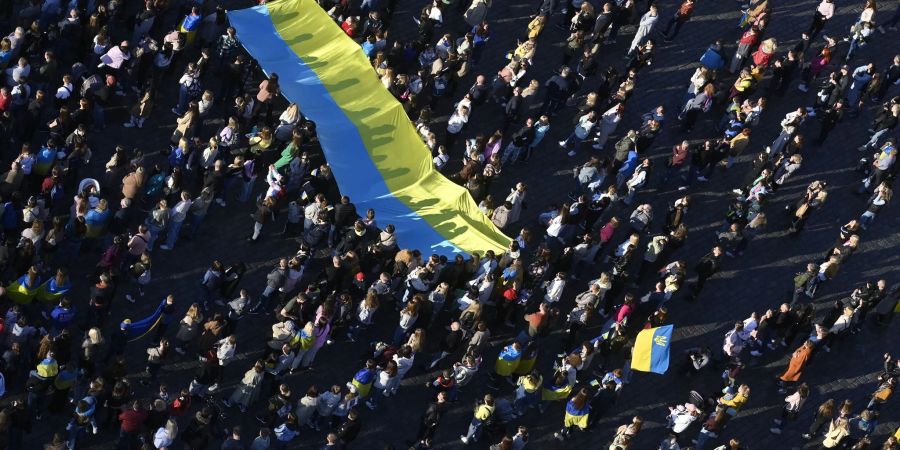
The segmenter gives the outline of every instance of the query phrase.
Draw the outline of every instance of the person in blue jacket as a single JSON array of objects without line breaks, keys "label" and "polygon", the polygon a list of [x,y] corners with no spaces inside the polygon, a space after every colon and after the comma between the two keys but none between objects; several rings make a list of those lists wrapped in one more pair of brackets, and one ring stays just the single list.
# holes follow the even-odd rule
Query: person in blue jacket
[{"label": "person in blue jacket", "polygon": [[75,321],[76,315],[76,309],[71,305],[71,301],[66,297],[62,297],[59,303],[52,311],[50,316],[52,327],[52,334],[55,335],[67,328]]}]

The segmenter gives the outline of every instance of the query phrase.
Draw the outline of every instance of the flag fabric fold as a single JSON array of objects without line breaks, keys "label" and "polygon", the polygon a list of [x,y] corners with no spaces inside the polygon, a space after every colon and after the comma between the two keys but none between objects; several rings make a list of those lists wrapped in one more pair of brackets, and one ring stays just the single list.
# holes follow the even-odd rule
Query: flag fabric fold
[{"label": "flag fabric fold", "polygon": [[278,73],[280,89],[287,99],[299,105],[305,116],[316,122],[319,140],[342,193],[349,196],[360,210],[375,209],[379,224],[394,224],[399,245],[427,252],[448,253],[503,252],[510,241],[479,209],[465,188],[454,183],[435,170],[431,154],[420,138],[399,102],[384,88],[358,44],[348,37],[314,0],[281,0],[250,8],[228,12],[229,19],[243,45],[267,73]]},{"label": "flag fabric fold", "polygon": [[163,299],[155,310],[151,315],[140,320],[129,323],[127,320],[123,323],[128,336],[129,342],[133,342],[144,337],[158,325],[162,318],[163,309],[166,303],[166,299]]}]

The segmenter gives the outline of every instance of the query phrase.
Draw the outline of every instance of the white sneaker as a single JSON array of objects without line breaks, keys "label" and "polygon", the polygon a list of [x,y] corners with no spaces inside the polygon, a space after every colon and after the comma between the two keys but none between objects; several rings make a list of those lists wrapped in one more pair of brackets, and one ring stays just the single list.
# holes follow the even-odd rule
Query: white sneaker
[{"label": "white sneaker", "polygon": [[162,245],[159,247],[163,250],[169,251],[173,248],[166,245]]},{"label": "white sneaker", "polygon": [[565,147],[566,145],[566,141],[559,141],[558,143],[560,147]]},{"label": "white sneaker", "polygon": [[469,439],[465,436],[460,436],[460,441],[464,444],[469,444]]},{"label": "white sneaker", "polygon": [[683,191],[688,189],[688,187],[686,186],[680,186],[679,188],[678,186],[678,191]]},{"label": "white sneaker", "polygon": [[572,150],[573,151],[570,151],[566,154],[570,157],[574,157],[576,155],[576,151]]},{"label": "white sneaker", "polygon": [[218,383],[213,383],[215,384],[210,385],[207,389],[208,392],[215,392],[218,388]]}]

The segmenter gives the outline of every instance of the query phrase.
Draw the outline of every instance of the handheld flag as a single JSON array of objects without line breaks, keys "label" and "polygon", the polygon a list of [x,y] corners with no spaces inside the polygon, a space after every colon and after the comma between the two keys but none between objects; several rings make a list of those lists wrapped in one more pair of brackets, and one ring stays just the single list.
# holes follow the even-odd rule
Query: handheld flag
[{"label": "handheld flag", "polygon": [[669,366],[669,350],[673,328],[672,324],[660,327],[647,329],[641,331],[636,338],[633,350],[632,359],[632,370],[664,374]]},{"label": "handheld flag", "polygon": [[153,314],[145,318],[135,322],[129,323],[127,319],[121,324],[127,331],[130,343],[144,337],[158,325],[162,318],[162,312],[166,303],[166,299],[163,299]]}]

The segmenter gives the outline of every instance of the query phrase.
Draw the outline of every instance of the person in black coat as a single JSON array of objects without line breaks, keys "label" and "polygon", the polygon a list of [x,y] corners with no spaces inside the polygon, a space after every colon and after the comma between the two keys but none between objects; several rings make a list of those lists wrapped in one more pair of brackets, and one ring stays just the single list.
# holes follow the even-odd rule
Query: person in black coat
[{"label": "person in black coat", "polygon": [[699,295],[707,280],[715,274],[719,269],[723,251],[719,245],[713,247],[712,251],[700,259],[695,267],[698,275],[697,281],[694,285],[692,294],[695,299]]},{"label": "person in black coat", "polygon": [[446,410],[447,400],[447,392],[438,392],[436,402],[430,403],[423,415],[415,441],[416,444],[420,443],[424,444],[424,442],[433,438],[439,423]]},{"label": "person in black coat", "polygon": [[361,424],[358,418],[358,414],[357,409],[353,408],[348,412],[347,419],[337,428],[336,433],[341,443],[347,445],[356,439],[361,429]]},{"label": "person in black coat", "polygon": [[841,100],[837,100],[834,105],[829,107],[824,110],[820,117],[821,126],[819,134],[816,140],[817,145],[822,145],[830,132],[842,119],[844,114],[843,104]]}]

